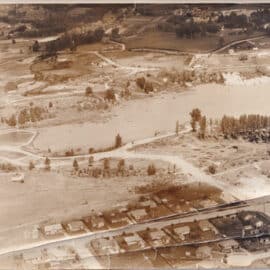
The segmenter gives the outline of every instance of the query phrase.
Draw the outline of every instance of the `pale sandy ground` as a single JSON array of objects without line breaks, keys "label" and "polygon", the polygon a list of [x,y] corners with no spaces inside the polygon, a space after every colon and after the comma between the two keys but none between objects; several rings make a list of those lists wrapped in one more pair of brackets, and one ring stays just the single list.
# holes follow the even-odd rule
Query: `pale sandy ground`
[{"label": "pale sandy ground", "polygon": [[268,88],[268,84],[262,83],[263,84],[241,85],[227,86],[212,84],[199,86],[192,90],[180,93],[170,93],[162,94],[149,98],[129,101],[124,104],[113,108],[110,120],[104,123],[90,123],[65,125],[39,129],[39,135],[35,141],[34,145],[39,149],[46,150],[50,147],[53,150],[65,150],[71,145],[74,147],[101,147],[113,145],[115,135],[119,132],[125,142],[152,136],[157,131],[163,131],[174,130],[176,119],[183,123],[189,120],[189,112],[196,107],[200,108],[207,117],[220,118],[225,114],[230,115],[239,115],[243,113],[251,113],[270,114],[270,108],[269,103],[270,93]]},{"label": "pale sandy ground", "polygon": [[248,252],[241,254],[229,254],[228,259],[227,257],[228,265],[231,267],[247,267],[251,265],[254,261],[269,258],[270,256],[270,251],[266,251],[268,252],[264,252],[252,253]]}]

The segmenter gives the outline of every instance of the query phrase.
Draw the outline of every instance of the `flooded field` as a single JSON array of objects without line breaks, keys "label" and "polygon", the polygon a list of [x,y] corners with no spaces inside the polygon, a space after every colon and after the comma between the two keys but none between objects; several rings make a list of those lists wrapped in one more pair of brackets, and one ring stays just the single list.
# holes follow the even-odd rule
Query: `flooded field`
[{"label": "flooded field", "polygon": [[0,146],[8,145],[11,146],[18,146],[27,143],[32,136],[32,134],[31,132],[23,131],[12,131],[8,132],[0,134]]},{"label": "flooded field", "polygon": [[176,119],[181,123],[189,122],[189,112],[196,107],[200,108],[207,117],[220,118],[225,114],[230,115],[236,115],[253,113],[270,114],[270,109],[269,104],[270,92],[266,84],[242,85],[232,86],[209,84],[196,87],[195,89],[180,93],[168,93],[149,98],[133,101],[129,101],[122,105],[113,108],[110,119],[104,123],[91,123],[64,125],[39,129],[40,133],[34,143],[37,148],[45,150],[49,147],[53,150],[60,150],[65,149],[72,145],[75,147],[94,147],[98,148],[112,145],[116,134],[120,133],[124,142],[127,142],[151,136],[156,132],[170,131],[174,130]]}]

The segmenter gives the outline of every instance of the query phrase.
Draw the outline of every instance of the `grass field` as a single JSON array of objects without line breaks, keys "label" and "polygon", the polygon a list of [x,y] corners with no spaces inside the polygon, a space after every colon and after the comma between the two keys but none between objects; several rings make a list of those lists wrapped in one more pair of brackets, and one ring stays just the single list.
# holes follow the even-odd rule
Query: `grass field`
[{"label": "grass field", "polygon": [[[126,45],[127,49],[145,48],[160,49],[173,50],[177,50],[185,52],[194,52],[198,53],[203,52],[208,52],[218,48],[219,46],[219,42],[220,34],[213,35],[209,35],[205,37],[198,37],[194,39],[178,38],[174,32],[151,32],[147,31],[140,35],[135,38],[123,40]],[[229,30],[228,32],[227,30],[222,33],[226,44],[234,41],[252,37],[262,34],[259,32],[255,32],[251,34],[237,34],[231,35]]]},{"label": "grass field", "polygon": [[124,40],[126,44],[127,49],[144,48],[164,49],[171,50],[176,50],[188,52],[205,52],[216,48],[218,44],[218,37],[213,36],[195,39],[191,40],[192,39],[180,38],[182,39],[176,37],[175,33],[155,32],[147,32],[137,37],[132,39]]}]

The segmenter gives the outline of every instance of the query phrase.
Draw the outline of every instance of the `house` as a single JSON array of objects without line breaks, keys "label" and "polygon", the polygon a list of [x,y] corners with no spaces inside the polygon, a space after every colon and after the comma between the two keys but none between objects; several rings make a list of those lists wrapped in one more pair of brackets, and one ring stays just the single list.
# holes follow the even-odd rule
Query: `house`
[{"label": "house", "polygon": [[43,260],[46,259],[40,249],[33,249],[24,253],[23,254],[23,260],[26,262],[31,262],[33,264],[38,264],[42,263]]},{"label": "house", "polygon": [[207,220],[200,220],[198,223],[199,227],[203,233],[204,232],[212,231],[216,234],[218,234],[218,230]]},{"label": "house", "polygon": [[74,260],[76,256],[76,254],[73,249],[66,248],[63,246],[59,246],[55,247],[50,247],[47,251],[47,257],[48,261],[52,262],[56,262],[60,263],[60,261],[63,261]]},{"label": "house", "polygon": [[238,214],[238,215],[240,219],[241,220],[246,223],[250,221],[253,217],[255,215],[250,214],[252,213],[246,212],[242,212]]},{"label": "house", "polygon": [[149,238],[151,239],[150,241],[153,246],[159,246],[168,245],[171,241],[171,239],[164,231],[160,230],[149,231]]},{"label": "house", "polygon": [[59,223],[55,224],[53,224],[44,226],[43,229],[45,236],[53,236],[57,235],[61,234],[60,235],[64,233],[64,230],[61,224]]},{"label": "house", "polygon": [[103,237],[105,238],[95,239],[91,241],[91,245],[97,254],[102,255],[112,254],[116,254],[120,252],[120,248],[117,242],[114,238],[110,237]]},{"label": "house", "polygon": [[176,234],[181,240],[185,240],[185,237],[190,234],[190,230],[189,226],[183,226],[181,227],[177,227],[173,229],[174,234]]},{"label": "house", "polygon": [[264,238],[260,238],[259,241],[261,244],[265,245],[269,245],[270,243],[270,238],[268,237],[262,237]]},{"label": "house", "polygon": [[96,216],[92,217],[91,221],[93,228],[100,229],[104,227],[105,227],[105,221],[103,217],[99,216]]},{"label": "house", "polygon": [[239,243],[232,239],[228,240],[226,240],[219,243],[218,246],[220,248],[221,252],[230,253],[236,249],[240,248],[239,247]]},{"label": "house", "polygon": [[255,217],[251,219],[250,222],[255,228],[262,228],[264,224],[264,222],[256,217]]},{"label": "house", "polygon": [[94,215],[83,218],[83,220],[86,224],[91,230],[103,230],[107,228],[106,225],[104,217],[103,217],[101,213],[100,215]]},{"label": "house", "polygon": [[137,234],[134,234],[130,235],[124,236],[124,240],[126,243],[129,249],[130,248],[134,248],[136,249],[145,247],[145,243],[141,237]]},{"label": "house", "polygon": [[154,201],[149,199],[150,200],[147,200],[139,202],[139,205],[144,208],[153,208],[157,207],[157,205]]},{"label": "house", "polygon": [[14,173],[16,174],[12,175],[11,180],[12,182],[23,183],[24,183],[24,174],[22,173]]},{"label": "house", "polygon": [[196,257],[200,259],[206,259],[211,257],[212,255],[212,251],[211,247],[207,246],[201,246],[197,248],[196,251]]},{"label": "house", "polygon": [[252,225],[248,224],[249,225],[245,225],[243,228],[242,232],[242,236],[251,235],[255,235],[261,232],[260,231],[258,228],[254,228]]},{"label": "house", "polygon": [[134,220],[138,222],[139,221],[140,221],[144,220],[148,218],[148,215],[145,209],[141,208],[142,209],[137,209],[130,211],[130,215]]},{"label": "house", "polygon": [[67,230],[72,233],[77,232],[84,231],[85,229],[85,227],[82,221],[78,220],[74,221],[72,221],[67,224]]},{"label": "house", "polygon": [[106,219],[111,223],[109,224],[113,227],[118,227],[127,225],[131,222],[126,214],[127,213],[122,213],[116,210],[117,211],[112,211],[108,213],[107,212]]}]

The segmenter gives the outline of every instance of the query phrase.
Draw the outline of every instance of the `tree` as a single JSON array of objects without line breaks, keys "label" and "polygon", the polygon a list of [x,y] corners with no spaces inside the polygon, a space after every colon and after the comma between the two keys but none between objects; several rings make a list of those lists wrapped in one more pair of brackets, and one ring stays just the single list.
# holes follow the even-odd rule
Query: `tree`
[{"label": "tree", "polygon": [[74,151],[75,150],[71,149],[65,152],[65,156],[74,156]]},{"label": "tree", "polygon": [[111,37],[112,39],[116,39],[119,38],[119,28],[117,27],[115,28],[113,28],[111,33]]},{"label": "tree", "polygon": [[17,121],[15,115],[14,114],[7,120],[7,124],[10,126],[15,127],[17,125]]},{"label": "tree", "polygon": [[205,138],[206,128],[207,123],[206,116],[205,116],[201,117],[201,118],[199,122],[200,130],[200,138],[204,139]]},{"label": "tree", "polygon": [[107,158],[105,158],[103,162],[103,167],[104,171],[108,171],[110,168],[110,160]]},{"label": "tree", "polygon": [[45,170],[50,170],[50,164],[51,162],[49,158],[47,157],[46,157],[44,162],[45,168]]},{"label": "tree", "polygon": [[89,96],[93,94],[93,91],[91,87],[90,86],[86,88],[85,91],[85,96]]},{"label": "tree", "polygon": [[114,101],[115,99],[115,95],[114,90],[110,89],[108,89],[107,91],[106,89],[105,95],[105,99],[109,100],[110,101]]},{"label": "tree", "polygon": [[115,138],[115,148],[118,148],[122,146],[122,139],[120,135],[118,133]]},{"label": "tree", "polygon": [[179,133],[179,122],[177,119],[176,123],[176,127],[175,132],[178,137]]},{"label": "tree", "polygon": [[225,42],[225,40],[223,36],[220,36],[219,39],[219,47],[220,47],[224,46]]},{"label": "tree", "polygon": [[32,48],[33,52],[38,52],[40,48],[40,44],[39,44],[38,40],[36,40],[33,45]]},{"label": "tree", "polygon": [[92,166],[94,161],[94,157],[92,156],[90,156],[88,160],[88,166]]},{"label": "tree", "polygon": [[149,176],[157,174],[156,173],[156,169],[154,164],[150,164],[147,169],[147,173]]},{"label": "tree", "polygon": [[153,92],[154,90],[152,82],[146,81],[144,87],[144,89],[145,93]]},{"label": "tree", "polygon": [[35,168],[35,166],[32,160],[31,162],[30,160],[29,165],[29,170],[31,170]]},{"label": "tree", "polygon": [[126,160],[123,159],[119,160],[117,167],[117,171],[123,174],[125,169],[125,161]]},{"label": "tree", "polygon": [[196,130],[196,124],[199,120],[200,122],[201,116],[201,111],[197,108],[195,108],[195,110],[194,108],[190,114],[191,118],[191,123],[192,131],[195,132]]},{"label": "tree", "polygon": [[19,125],[23,126],[26,122],[26,116],[24,112],[22,111],[21,110],[18,116],[18,121]]},{"label": "tree", "polygon": [[136,83],[139,88],[144,89],[146,81],[144,77],[140,77],[136,79]]},{"label": "tree", "polygon": [[95,28],[94,35],[95,40],[94,40],[95,42],[100,41],[101,41],[103,37],[105,32],[103,28],[101,27],[100,27],[96,29]]},{"label": "tree", "polygon": [[210,165],[208,168],[209,173],[214,174],[216,173],[216,166],[214,165]]},{"label": "tree", "polygon": [[74,159],[73,163],[73,167],[75,171],[78,171],[79,167],[79,165],[76,159]]}]

